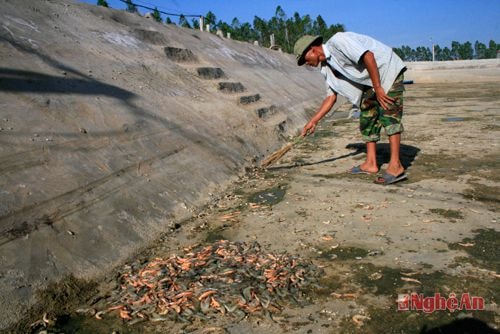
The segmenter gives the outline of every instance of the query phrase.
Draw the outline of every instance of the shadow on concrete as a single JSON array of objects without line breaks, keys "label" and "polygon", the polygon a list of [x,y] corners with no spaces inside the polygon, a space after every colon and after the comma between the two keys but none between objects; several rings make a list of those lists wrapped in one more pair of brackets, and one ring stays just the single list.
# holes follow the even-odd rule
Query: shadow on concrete
[{"label": "shadow on concrete", "polygon": [[36,56],[45,63],[50,66],[54,68],[71,73],[75,75],[89,79],[91,78],[83,73],[71,67],[61,63],[42,53],[30,46],[20,43],[13,39],[5,36],[0,36],[0,40],[10,44],[20,52],[28,53]]},{"label": "shadow on concrete", "polygon": [[[203,146],[205,150],[216,152],[217,156],[231,157],[230,151],[237,151],[233,147],[207,135],[202,134],[195,130],[189,130],[183,125],[162,116],[157,115],[137,106],[132,102],[140,96],[119,87],[103,83],[71,67],[28,45],[19,42],[5,35],[0,35],[0,42],[8,43],[21,52],[30,54],[37,57],[51,67],[80,78],[68,78],[52,76],[40,73],[19,70],[1,69],[0,74],[0,91],[46,93],[101,95],[108,96],[115,98],[123,104],[125,109],[137,118],[136,124],[142,129],[147,126],[145,121],[150,121],[172,131],[189,142]],[[98,132],[91,133],[95,137],[113,137],[122,133],[122,129]],[[80,137],[81,133],[58,133],[58,136],[69,137]],[[230,158],[229,165],[234,166],[237,162]],[[135,126],[130,129],[134,131]],[[8,135],[15,135],[13,132]]]},{"label": "shadow on concrete", "polygon": [[297,167],[308,166],[321,164],[331,162],[353,156],[363,153],[364,152],[360,149],[355,150],[357,151],[337,157],[334,157],[314,162],[302,162],[298,163],[298,162],[291,165],[285,165],[273,167],[269,167],[266,169],[271,170],[289,169]]},{"label": "shadow on concrete", "polygon": [[[98,95],[109,96],[117,99],[123,103],[133,115],[139,118],[152,120],[168,128],[176,128],[176,125],[164,118],[146,111],[138,107],[132,103],[133,99],[140,97],[134,93],[116,86],[103,83],[55,59],[28,45],[26,45],[6,36],[0,36],[0,41],[6,42],[19,51],[25,53],[33,55],[51,67],[76,77],[77,78],[69,78],[53,76],[41,73],[20,70],[0,69],[0,91],[42,93],[78,94],[89,95]],[[109,135],[109,133],[105,132],[98,135]]]},{"label": "shadow on concrete", "polygon": [[[405,169],[409,168],[412,164],[420,150],[420,148],[409,145],[401,144],[400,149],[400,159],[402,164]],[[388,163],[390,159],[390,145],[387,143],[377,143],[377,164],[379,167],[385,163]],[[366,153],[366,143],[353,143],[346,146],[347,149],[353,149],[360,153]]]},{"label": "shadow on concrete", "polygon": [[464,319],[455,320],[448,324],[444,325],[428,330],[426,325],[419,334],[467,334],[471,333],[492,334],[499,334],[500,332],[492,328],[482,321],[474,318],[468,318]]},{"label": "shadow on concrete", "polygon": [[55,93],[66,94],[98,95],[102,95],[111,97],[122,100],[128,100],[137,96],[133,93],[115,86],[86,78],[69,78],[58,76],[54,76],[46,74],[30,71],[8,69],[4,68],[0,68],[0,91],[9,92]]}]

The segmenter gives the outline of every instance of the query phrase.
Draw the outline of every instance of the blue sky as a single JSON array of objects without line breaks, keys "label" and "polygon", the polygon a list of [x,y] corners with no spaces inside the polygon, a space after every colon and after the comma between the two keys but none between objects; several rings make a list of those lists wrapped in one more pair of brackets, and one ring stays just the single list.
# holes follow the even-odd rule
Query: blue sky
[{"label": "blue sky", "polygon": [[[188,14],[205,14],[211,10],[218,19],[230,23],[235,16],[241,23],[246,22],[252,23],[255,15],[267,20],[275,15],[275,9],[279,4],[290,18],[296,11],[302,16],[308,14],[314,19],[320,14],[328,24],[344,23],[346,30],[369,35],[393,47],[408,45],[412,47],[431,45],[431,40],[442,47],[451,46],[451,41],[465,42],[469,41],[474,44],[476,40],[487,44],[491,39],[500,44],[500,0],[341,0],[290,0],[286,1],[264,0],[252,0],[239,1],[215,0],[132,0],[137,4],[154,7],[166,12]],[[106,0],[111,8],[122,9],[126,6],[118,0]],[[94,5],[98,0],[80,0]],[[172,18],[175,23],[177,18]]]}]

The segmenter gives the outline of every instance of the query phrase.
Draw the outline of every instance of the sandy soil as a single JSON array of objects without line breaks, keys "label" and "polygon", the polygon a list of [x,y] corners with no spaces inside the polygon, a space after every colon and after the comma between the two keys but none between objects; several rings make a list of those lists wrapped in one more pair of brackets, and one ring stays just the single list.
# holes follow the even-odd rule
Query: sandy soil
[{"label": "sandy soil", "polygon": [[[254,169],[242,178],[222,197],[213,199],[212,203],[132,259],[128,263],[143,262],[154,257],[178,254],[187,246],[199,243],[207,244],[219,239],[235,241],[256,241],[268,252],[285,252],[309,259],[325,271],[318,289],[310,292],[307,302],[283,305],[283,311],[270,319],[256,314],[237,321],[230,316],[216,315],[209,321],[189,323],[170,322],[156,323],[142,322],[130,327],[110,315],[101,320],[74,314],[77,308],[102,308],[105,304],[105,296],[116,284],[115,275],[104,278],[85,298],[50,311],[59,320],[53,331],[119,333],[324,333],[418,333],[454,322],[462,326],[488,326],[499,329],[500,315],[497,304],[500,294],[499,163],[499,83],[469,84],[407,84],[402,159],[410,178],[393,186],[375,185],[373,175],[349,175],[346,170],[362,162],[365,154],[357,129],[357,121],[341,118],[345,111],[324,120],[316,134],[295,147],[277,164],[266,170]],[[397,295],[416,291],[427,296],[469,293],[484,298],[486,308],[480,311],[444,310],[428,314],[418,311],[398,312],[396,306]],[[388,145],[385,137],[378,148],[381,171],[388,160]]]}]

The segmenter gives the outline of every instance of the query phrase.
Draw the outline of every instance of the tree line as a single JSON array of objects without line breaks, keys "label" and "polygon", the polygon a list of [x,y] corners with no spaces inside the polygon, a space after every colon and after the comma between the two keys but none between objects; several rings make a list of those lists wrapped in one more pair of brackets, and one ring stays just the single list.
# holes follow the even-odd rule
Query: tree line
[{"label": "tree line", "polygon": [[[294,44],[303,34],[320,35],[326,40],[336,33],[345,31],[344,24],[332,24],[328,25],[319,14],[314,20],[308,15],[301,16],[299,13],[295,12],[292,17],[288,17],[282,7],[278,6],[273,17],[268,20],[255,16],[252,24],[246,22],[242,23],[236,17],[229,23],[217,19],[216,15],[210,11],[204,16],[204,24],[209,26],[211,32],[221,31],[225,34],[230,33],[232,39],[249,42],[258,41],[263,47],[271,47],[271,35],[274,35],[275,46],[281,48],[284,52],[293,53]],[[487,47],[483,42],[476,41],[473,46],[471,42],[460,43],[454,40],[449,47],[442,48],[438,45],[434,45],[434,60],[439,61],[465,59],[481,59],[496,58],[500,45],[491,39]],[[432,51],[430,47],[419,46],[415,49],[404,45],[392,49],[405,61],[433,61]],[[183,15],[179,15],[177,23],[169,16],[163,21],[159,10],[155,7],[152,16],[156,21],[168,24],[176,24],[182,27],[196,29],[200,28],[198,19],[189,20]],[[138,13],[137,5],[130,0],[122,0],[126,5],[126,11]],[[97,5],[109,7],[105,0],[98,0]]]},{"label": "tree line", "polygon": [[[471,42],[460,43],[456,41],[452,41],[451,46],[442,48],[438,45],[434,45],[434,60],[439,61],[451,60],[482,59],[497,58],[497,52],[500,48],[500,45],[491,39],[487,47],[483,42],[476,41],[473,46]],[[396,54],[397,54],[405,61],[432,61],[432,51],[430,47],[423,47],[421,46],[414,49],[408,46],[403,46],[400,48],[393,48]]]}]

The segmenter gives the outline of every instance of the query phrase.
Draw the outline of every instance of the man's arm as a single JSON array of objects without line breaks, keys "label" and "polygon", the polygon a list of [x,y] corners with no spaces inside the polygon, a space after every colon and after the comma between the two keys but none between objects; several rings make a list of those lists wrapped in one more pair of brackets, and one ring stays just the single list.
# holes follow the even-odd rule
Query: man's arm
[{"label": "man's arm", "polygon": [[335,103],[337,96],[335,92],[333,95],[330,95],[326,97],[318,111],[304,127],[301,134],[302,137],[305,137],[306,135],[314,133],[317,124],[331,109]]},{"label": "man's arm", "polygon": [[370,76],[375,93],[376,97],[382,108],[386,110],[388,109],[388,105],[393,104],[395,100],[387,95],[381,85],[379,72],[377,64],[374,55],[371,51],[366,51],[362,57],[365,66]]}]

